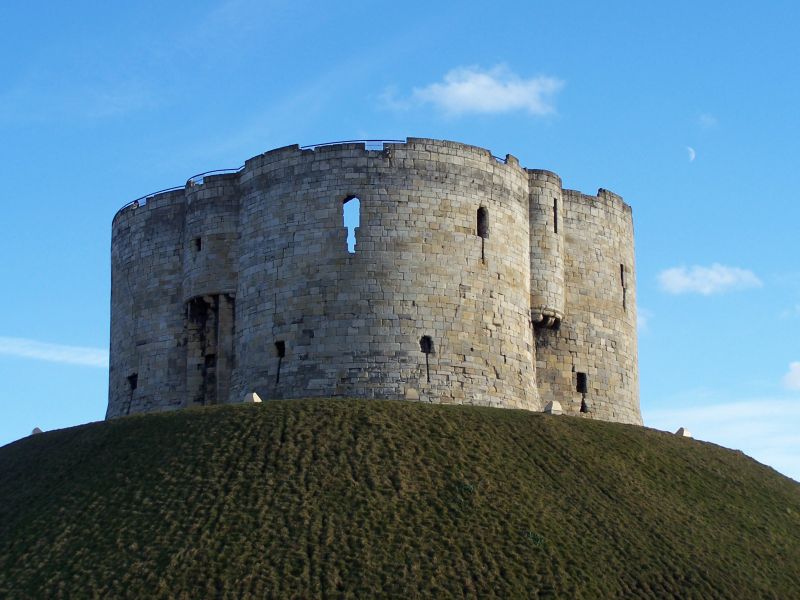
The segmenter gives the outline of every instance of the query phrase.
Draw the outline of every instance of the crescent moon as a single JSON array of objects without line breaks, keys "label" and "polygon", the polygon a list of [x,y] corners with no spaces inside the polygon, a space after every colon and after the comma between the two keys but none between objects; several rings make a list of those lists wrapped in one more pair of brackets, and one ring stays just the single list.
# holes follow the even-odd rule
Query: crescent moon
[{"label": "crescent moon", "polygon": [[689,161],[692,162],[695,160],[696,156],[696,152],[692,147],[688,146],[687,146]]}]

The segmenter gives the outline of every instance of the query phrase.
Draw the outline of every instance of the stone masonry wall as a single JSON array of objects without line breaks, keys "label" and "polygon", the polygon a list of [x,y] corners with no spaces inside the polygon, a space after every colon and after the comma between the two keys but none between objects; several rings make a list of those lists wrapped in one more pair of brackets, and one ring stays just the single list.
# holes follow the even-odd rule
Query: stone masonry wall
[{"label": "stone masonry wall", "polygon": [[[538,408],[528,303],[529,274],[526,181],[519,167],[500,164],[484,150],[453,143],[424,143],[387,146],[386,151],[366,151],[361,145],[337,145],[311,151],[279,150],[248,161],[241,179],[243,187],[240,277],[237,308],[239,366],[235,398],[253,390],[266,397],[342,396],[397,397],[430,401]],[[348,254],[342,218],[343,201],[354,196],[360,199],[360,223],[355,254]],[[487,239],[477,236],[477,210],[488,209],[491,233]],[[423,336],[430,337],[434,348],[427,356],[420,347]],[[286,355],[280,357],[275,343],[283,343]]]},{"label": "stone masonry wall", "polygon": [[[604,420],[641,424],[638,393],[635,279],[632,217],[630,207],[617,195],[601,189],[596,197],[569,190],[563,192],[564,206],[566,301],[565,315],[558,329],[538,329],[537,336],[539,388],[543,400],[559,399],[566,414],[580,414],[582,401],[589,412],[585,415]],[[585,374],[586,392],[579,392],[579,373]]]},{"label": "stone masonry wall", "polygon": [[[367,150],[363,144],[339,144],[304,150],[292,145],[250,158],[239,173],[208,177],[181,190],[151,197],[144,206],[124,208],[114,219],[112,243],[112,333],[108,416],[240,400],[253,390],[264,398],[354,396],[539,409],[550,399],[559,399],[569,413],[580,414],[582,400],[590,417],[639,423],[631,210],[616,196],[604,191],[596,198],[562,191],[559,177],[546,171],[525,171],[511,155],[501,162],[484,149],[451,142],[411,138],[405,143],[385,143],[382,150]],[[342,217],[344,203],[356,197],[361,204],[355,253],[348,252]],[[611,271],[626,266],[626,309],[621,309],[621,286]],[[587,372],[590,393],[576,394],[576,372]]]},{"label": "stone masonry wall", "polygon": [[185,400],[185,356],[183,341],[185,308],[182,299],[182,250],[186,208],[183,190],[156,196],[143,206],[118,213],[113,222],[112,237],[112,286],[109,402],[107,418],[131,413],[173,409],[182,406]]}]

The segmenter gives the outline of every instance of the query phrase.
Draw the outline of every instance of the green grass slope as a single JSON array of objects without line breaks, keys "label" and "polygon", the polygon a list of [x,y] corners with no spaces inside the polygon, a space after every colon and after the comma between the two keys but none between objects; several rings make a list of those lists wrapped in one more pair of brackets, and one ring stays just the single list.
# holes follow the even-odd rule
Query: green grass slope
[{"label": "green grass slope", "polygon": [[132,417],[37,435],[0,448],[0,598],[109,598],[518,597],[611,598],[615,597],[746,598],[800,598],[800,485],[737,452],[639,427],[508,410],[381,401],[309,400],[219,407]]}]

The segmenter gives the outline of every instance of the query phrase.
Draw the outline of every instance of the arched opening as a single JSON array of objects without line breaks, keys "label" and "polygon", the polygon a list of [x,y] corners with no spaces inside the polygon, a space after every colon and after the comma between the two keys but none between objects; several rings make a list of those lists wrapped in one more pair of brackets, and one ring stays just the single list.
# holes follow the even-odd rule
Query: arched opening
[{"label": "arched opening", "polygon": [[348,253],[355,253],[356,245],[356,231],[360,225],[360,198],[350,195],[343,200],[343,224],[348,230],[347,243]]}]

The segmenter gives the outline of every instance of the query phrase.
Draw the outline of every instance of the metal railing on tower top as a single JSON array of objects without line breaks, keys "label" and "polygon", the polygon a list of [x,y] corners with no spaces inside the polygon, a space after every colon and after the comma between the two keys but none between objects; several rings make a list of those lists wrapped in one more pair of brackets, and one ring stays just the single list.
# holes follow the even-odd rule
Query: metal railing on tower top
[{"label": "metal railing on tower top", "polygon": [[381,146],[377,149],[382,149],[384,143],[399,143],[406,144],[407,140],[387,139],[357,139],[355,140],[345,140],[319,143],[315,144],[300,146],[300,150],[314,149],[319,147],[355,143],[364,143],[365,147],[370,146]]},{"label": "metal railing on tower top", "polygon": [[[149,199],[160,194],[184,189],[188,186],[202,185],[206,176],[238,173],[244,169],[244,165],[237,168],[217,169],[204,172],[194,175],[188,178],[185,185],[168,188],[147,194],[125,204],[117,212],[117,214],[128,208],[142,206],[146,204]],[[299,146],[299,150],[311,150],[324,147],[346,144],[354,144],[363,143],[366,150],[383,150],[384,144],[405,144],[408,140],[390,139],[355,139],[353,140],[344,140],[318,143],[309,145]],[[496,156],[491,155],[498,163],[507,164],[507,159]]]}]

